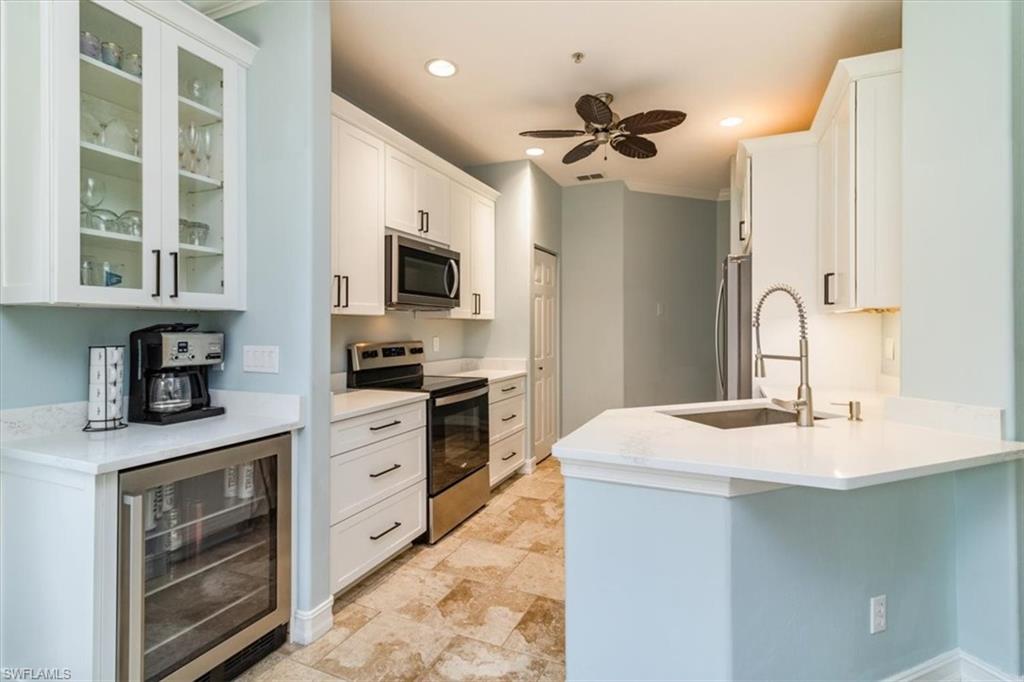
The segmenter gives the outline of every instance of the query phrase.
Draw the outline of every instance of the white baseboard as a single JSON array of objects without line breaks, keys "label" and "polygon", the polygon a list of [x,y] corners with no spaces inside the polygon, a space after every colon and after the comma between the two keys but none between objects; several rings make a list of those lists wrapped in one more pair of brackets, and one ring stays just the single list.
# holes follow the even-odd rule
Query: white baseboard
[{"label": "white baseboard", "polygon": [[959,649],[955,649],[939,655],[920,664],[887,678],[884,682],[1024,682],[1024,677],[1016,676],[1004,672]]},{"label": "white baseboard", "polygon": [[333,623],[333,616],[332,609],[334,600],[332,596],[313,609],[306,611],[297,609],[293,614],[290,631],[290,638],[293,642],[304,645],[310,644],[331,630]]},{"label": "white baseboard", "polygon": [[520,474],[527,475],[534,473],[536,469],[536,464],[535,460],[531,458],[525,461],[517,470]]}]

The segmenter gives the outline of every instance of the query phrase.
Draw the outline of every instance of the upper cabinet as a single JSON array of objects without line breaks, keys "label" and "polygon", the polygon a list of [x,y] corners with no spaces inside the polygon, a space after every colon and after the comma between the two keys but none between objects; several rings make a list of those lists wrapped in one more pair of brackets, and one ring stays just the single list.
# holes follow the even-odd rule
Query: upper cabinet
[{"label": "upper cabinet", "polygon": [[442,316],[460,319],[495,319],[495,202],[453,182],[451,188],[451,241],[450,248],[460,253],[461,258],[460,289],[460,306]]},{"label": "upper cabinet", "polygon": [[2,32],[2,171],[3,303],[54,304],[197,309],[245,309],[244,214],[245,72],[257,49],[223,27],[179,3],[142,3],[119,0],[83,0],[69,3],[3,3]]},{"label": "upper cabinet", "polygon": [[451,183],[448,177],[389,145],[387,151],[386,191],[387,199],[386,226],[425,239],[447,245],[450,240],[449,209]]},{"label": "upper cabinet", "polygon": [[471,176],[423,148],[336,95],[332,102],[332,271],[331,288],[332,313],[351,315],[385,315],[385,267],[384,240],[387,232],[402,232],[429,243],[439,243],[460,254],[459,288],[461,306],[451,311],[416,313],[430,316],[466,319],[494,319],[495,303],[495,203],[498,193]]},{"label": "upper cabinet", "polygon": [[812,130],[818,130],[818,306],[825,311],[890,308],[900,307],[901,247],[901,84],[899,52],[895,51],[840,61]]}]

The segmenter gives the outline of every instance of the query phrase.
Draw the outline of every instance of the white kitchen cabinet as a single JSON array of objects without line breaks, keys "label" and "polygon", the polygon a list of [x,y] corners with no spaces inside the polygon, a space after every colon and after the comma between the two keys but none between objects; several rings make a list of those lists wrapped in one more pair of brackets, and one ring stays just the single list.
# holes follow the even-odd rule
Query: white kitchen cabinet
[{"label": "white kitchen cabinet", "polygon": [[465,187],[452,182],[450,202],[450,248],[460,254],[460,306],[450,311],[444,316],[461,319],[470,319],[475,317],[476,296],[474,295],[472,237],[472,218],[475,195]]},{"label": "white kitchen cabinet", "polygon": [[495,285],[496,265],[495,242],[495,207],[493,202],[479,196],[474,196],[472,207],[471,234],[472,286],[471,294],[476,298],[475,319],[492,320],[495,316]]},{"label": "white kitchen cabinet", "polygon": [[818,143],[819,203],[818,245],[819,259],[819,307],[825,311],[900,307],[901,205],[900,76],[899,72],[860,78],[848,83],[831,118],[826,123]]},{"label": "white kitchen cabinet", "polygon": [[392,147],[387,146],[386,193],[387,200],[386,223],[387,227],[447,245],[449,241],[450,232],[449,221],[450,181],[447,176]]},{"label": "white kitchen cabinet", "polygon": [[[0,229],[4,243],[2,295],[3,304],[52,304],[158,308],[245,309],[244,209],[245,73],[257,49],[222,26],[175,3],[158,4],[110,0],[83,0],[68,3],[36,2],[30,12],[4,4],[2,54],[4,123],[0,167],[3,176]],[[139,57],[141,74],[124,62],[120,69],[82,51],[82,32],[122,46],[122,59]],[[18,107],[34,113],[32,117],[17,112]]]},{"label": "white kitchen cabinet", "polygon": [[384,142],[337,117],[332,117],[332,293],[332,313],[352,315],[384,315],[384,236],[386,147]]}]

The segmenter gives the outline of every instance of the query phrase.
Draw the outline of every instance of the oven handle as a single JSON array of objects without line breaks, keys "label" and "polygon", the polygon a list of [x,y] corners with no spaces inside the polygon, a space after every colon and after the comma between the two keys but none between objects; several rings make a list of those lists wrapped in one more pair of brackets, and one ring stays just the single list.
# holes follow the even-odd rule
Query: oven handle
[{"label": "oven handle", "polygon": [[435,399],[434,405],[438,407],[444,406],[466,401],[488,394],[489,388],[485,386],[481,388]]}]

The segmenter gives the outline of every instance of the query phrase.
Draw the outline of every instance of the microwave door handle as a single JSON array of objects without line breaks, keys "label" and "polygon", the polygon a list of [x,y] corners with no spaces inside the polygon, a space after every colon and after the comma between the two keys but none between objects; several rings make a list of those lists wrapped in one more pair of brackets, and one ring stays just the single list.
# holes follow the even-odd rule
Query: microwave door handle
[{"label": "microwave door handle", "polygon": [[[458,264],[454,259],[449,259],[445,269],[445,284],[447,293],[450,298],[455,298],[458,296],[460,284],[460,276]],[[451,288],[448,291],[447,279],[449,268],[450,268],[453,274],[453,279]]]},{"label": "microwave door handle", "polygon": [[127,665],[126,678],[132,680],[143,680],[144,605],[143,600],[143,586],[145,573],[143,503],[143,494],[123,495],[123,503],[128,506],[129,512],[128,537],[126,545],[128,553],[127,600],[128,607],[126,633],[126,656],[123,660]]}]

